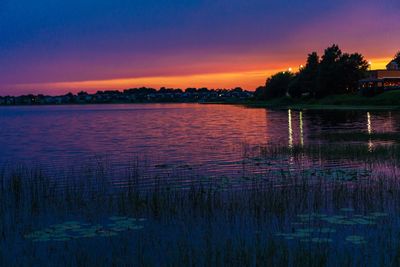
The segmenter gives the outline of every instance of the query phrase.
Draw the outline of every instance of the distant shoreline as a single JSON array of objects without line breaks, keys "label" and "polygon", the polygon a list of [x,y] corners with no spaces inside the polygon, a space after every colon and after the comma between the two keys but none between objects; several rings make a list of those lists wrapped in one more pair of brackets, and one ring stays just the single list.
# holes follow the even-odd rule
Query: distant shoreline
[{"label": "distant shoreline", "polygon": [[122,91],[116,90],[98,91],[92,94],[82,91],[76,94],[68,93],[64,95],[55,96],[41,95],[43,94],[36,95],[6,96],[0,96],[0,105],[50,105],[73,104],[107,104],[124,103],[128,104],[133,103],[187,103],[210,102],[218,101],[219,102],[234,102],[247,100],[254,97],[254,92],[247,91],[238,87],[234,89],[226,89],[188,88],[183,91],[182,89],[164,88],[157,90],[153,88],[138,88],[126,89]]},{"label": "distant shoreline", "polygon": [[130,102],[118,101],[95,103],[96,102],[86,103],[62,103],[58,104],[52,103],[47,104],[43,103],[27,104],[0,104],[0,107],[31,106],[74,106],[93,105],[132,104],[198,104],[211,105],[215,104],[222,105],[236,105],[245,106],[249,108],[287,109],[302,110],[355,110],[366,111],[371,110],[380,111],[396,111],[400,110],[400,91],[389,91],[373,97],[368,97],[357,95],[334,95],[320,99],[305,98],[298,98],[284,97],[261,101],[250,98],[246,99],[234,99],[219,101],[163,101],[146,101]]},{"label": "distant shoreline", "polygon": [[400,105],[355,105],[333,104],[329,105],[323,104],[307,104],[303,103],[295,104],[285,104],[279,105],[275,103],[267,101],[241,101],[237,102],[146,102],[138,103],[140,102],[132,103],[117,102],[113,103],[81,103],[59,104],[26,104],[4,105],[0,105],[0,107],[29,107],[72,106],[79,106],[102,105],[140,105],[163,104],[167,105],[174,104],[188,104],[211,105],[235,105],[244,106],[250,108],[264,108],[278,110],[285,110],[289,109],[296,110],[338,110],[361,111],[400,111]]},{"label": "distant shoreline", "polygon": [[0,104],[0,107],[34,107],[57,106],[81,106],[102,105],[142,105],[163,104],[167,105],[174,104],[202,104],[207,105],[216,104],[220,105],[224,104],[229,105],[242,105],[250,103],[249,101],[236,101],[232,102],[113,102],[91,103],[65,103],[57,104],[53,103],[47,104]]}]

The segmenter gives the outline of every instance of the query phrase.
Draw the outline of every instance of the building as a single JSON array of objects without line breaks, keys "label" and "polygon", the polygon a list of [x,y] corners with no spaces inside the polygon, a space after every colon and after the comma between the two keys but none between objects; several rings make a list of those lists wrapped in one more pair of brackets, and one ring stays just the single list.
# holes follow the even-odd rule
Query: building
[{"label": "building", "polygon": [[399,70],[399,66],[400,67],[398,62],[394,60],[393,60],[386,66],[387,70]]},{"label": "building", "polygon": [[360,90],[362,94],[367,94],[372,95],[383,92],[389,90],[393,90],[400,89],[400,65],[395,59],[386,66],[386,70],[377,70],[369,71],[367,78],[360,80],[359,83]]}]

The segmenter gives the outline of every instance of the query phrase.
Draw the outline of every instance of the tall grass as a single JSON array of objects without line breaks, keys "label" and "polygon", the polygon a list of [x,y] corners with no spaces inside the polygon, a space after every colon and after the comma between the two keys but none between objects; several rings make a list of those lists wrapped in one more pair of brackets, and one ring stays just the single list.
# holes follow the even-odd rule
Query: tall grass
[{"label": "tall grass", "polygon": [[[52,266],[56,265],[101,266],[339,266],[361,266],[366,265],[395,266],[399,260],[399,241],[400,183],[397,177],[399,153],[397,146],[375,148],[372,152],[361,146],[329,146],[286,147],[260,147],[260,158],[265,161],[288,156],[296,158],[297,171],[266,172],[252,176],[222,179],[205,179],[195,174],[191,177],[181,177],[145,176],[139,161],[133,162],[123,173],[116,174],[108,164],[98,163],[74,171],[62,172],[55,177],[37,168],[4,166],[0,172],[0,248],[0,266]],[[384,222],[367,228],[356,225],[349,229],[338,227],[337,232],[359,231],[370,236],[371,242],[366,245],[356,247],[337,242],[326,244],[302,243],[298,241],[288,241],[275,235],[279,232],[294,232],[292,224],[301,214],[319,214],[336,215],[343,208],[351,207],[356,214],[364,215],[374,212],[384,212],[388,214]],[[142,231],[124,233],[114,237],[85,239],[60,242],[33,242],[24,238],[26,234],[49,225],[69,220],[79,220],[87,222],[101,222],[114,215],[148,219]],[[368,162],[372,168],[385,168],[385,172],[379,172],[349,180],[344,173],[338,172],[335,179],[328,179],[323,172],[314,173],[301,170],[304,158],[317,157],[321,160],[340,157]],[[374,252],[374,259],[366,257]],[[115,180],[126,181],[121,184]]]}]

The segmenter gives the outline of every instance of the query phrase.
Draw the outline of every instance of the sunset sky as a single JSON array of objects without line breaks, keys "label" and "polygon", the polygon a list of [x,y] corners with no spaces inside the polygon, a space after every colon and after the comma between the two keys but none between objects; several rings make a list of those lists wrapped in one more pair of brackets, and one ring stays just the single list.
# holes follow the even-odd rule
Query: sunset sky
[{"label": "sunset sky", "polygon": [[16,95],[30,93],[61,94],[70,91],[75,92],[82,89],[91,92],[98,90],[146,86],[158,88],[162,86],[184,88],[189,87],[230,88],[238,86],[252,90],[263,84],[268,75],[291,67],[295,69],[304,62],[308,53],[314,51],[321,53],[329,44],[338,43],[345,52],[359,52],[372,62],[372,68],[382,68],[400,48],[400,0],[341,0],[331,1],[311,0],[305,1],[289,0],[69,0],[0,0],[0,95]]}]

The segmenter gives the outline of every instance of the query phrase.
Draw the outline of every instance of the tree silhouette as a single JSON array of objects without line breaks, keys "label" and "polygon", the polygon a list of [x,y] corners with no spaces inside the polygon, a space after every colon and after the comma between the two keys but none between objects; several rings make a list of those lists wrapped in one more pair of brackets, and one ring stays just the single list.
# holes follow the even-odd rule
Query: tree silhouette
[{"label": "tree silhouette", "polygon": [[[296,75],[288,72],[275,74],[267,80],[265,89],[260,88],[255,96],[261,95],[260,99],[265,99],[284,96],[286,92],[293,97],[299,97],[306,93],[315,98],[319,98],[334,94],[338,94],[355,93],[358,89],[358,83],[360,79],[364,78],[368,69],[369,65],[362,55],[357,53],[351,54],[342,52],[338,45],[334,44],[326,49],[320,61],[318,54],[314,52],[308,55],[306,66],[299,71]],[[395,56],[400,62],[400,52]]]},{"label": "tree silhouette", "polygon": [[300,70],[298,74],[289,86],[288,93],[293,97],[300,97],[302,94],[307,93],[314,94],[316,87],[316,81],[318,72],[319,64],[319,58],[318,53],[314,52],[308,55],[308,56],[306,65],[302,68]]},{"label": "tree silhouette", "polygon": [[368,63],[361,54],[356,53],[351,55],[347,54],[343,54],[339,61],[338,75],[338,79],[337,84],[338,84],[337,91],[333,92],[338,94],[349,93],[354,93],[358,91],[358,81],[366,76],[364,75],[368,69],[369,65]]},{"label": "tree silhouette", "polygon": [[329,95],[336,94],[355,93],[358,89],[358,81],[364,77],[369,67],[368,63],[360,53],[351,54],[343,53],[337,45],[334,45],[326,49],[319,66],[316,91],[314,95],[316,97],[323,97]]},{"label": "tree silhouette", "polygon": [[287,92],[289,85],[292,81],[295,76],[292,72],[280,72],[276,74],[267,79],[265,88],[263,93],[261,93],[261,99],[265,100],[268,99],[285,96]]},{"label": "tree silhouette", "polygon": [[320,63],[319,68],[317,80],[317,86],[314,95],[316,97],[323,97],[328,95],[333,94],[338,91],[338,87],[339,87],[337,82],[339,78],[338,63],[342,55],[342,52],[338,46],[334,44],[330,47],[326,49]]},{"label": "tree silhouette", "polygon": [[254,95],[255,99],[263,99],[265,97],[265,93],[266,87],[264,86],[260,86],[255,90]]},{"label": "tree silhouette", "polygon": [[393,60],[394,61],[400,66],[400,51],[398,52],[397,52]]}]

